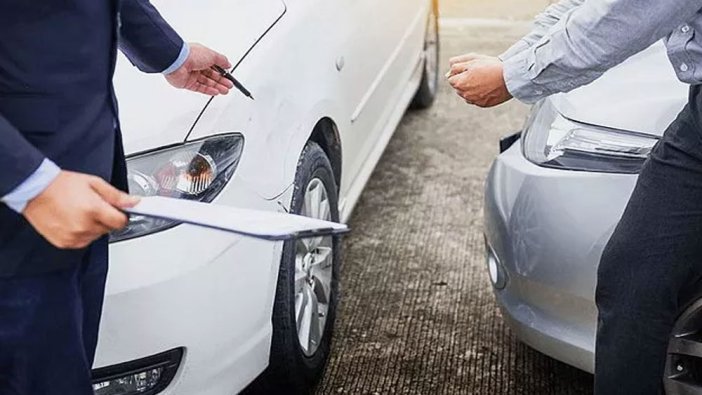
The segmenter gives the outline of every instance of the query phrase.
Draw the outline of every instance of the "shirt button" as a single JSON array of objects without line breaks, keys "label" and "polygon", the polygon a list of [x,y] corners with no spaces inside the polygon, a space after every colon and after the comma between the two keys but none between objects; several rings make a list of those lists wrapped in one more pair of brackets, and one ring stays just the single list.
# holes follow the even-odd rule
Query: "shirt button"
[{"label": "shirt button", "polygon": [[691,29],[689,25],[683,25],[681,28],[682,33],[688,33],[690,30]]},{"label": "shirt button", "polygon": [[687,72],[689,70],[689,66],[685,63],[682,63],[680,66],[680,70],[683,72]]}]

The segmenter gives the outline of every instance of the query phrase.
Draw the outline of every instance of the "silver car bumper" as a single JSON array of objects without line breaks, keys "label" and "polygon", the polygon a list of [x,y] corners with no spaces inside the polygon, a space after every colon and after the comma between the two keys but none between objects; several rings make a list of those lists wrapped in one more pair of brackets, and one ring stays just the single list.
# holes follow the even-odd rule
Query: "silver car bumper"
[{"label": "silver car bumper", "polygon": [[485,198],[485,231],[489,259],[493,260],[493,283],[497,280],[495,295],[507,323],[521,340],[536,349],[566,363],[590,372],[594,370],[594,350],[597,316],[594,300],[597,267],[602,251],[625,207],[636,181],[637,176],[580,172],[543,168],[530,163],[521,153],[521,140],[495,159],[487,180]]}]

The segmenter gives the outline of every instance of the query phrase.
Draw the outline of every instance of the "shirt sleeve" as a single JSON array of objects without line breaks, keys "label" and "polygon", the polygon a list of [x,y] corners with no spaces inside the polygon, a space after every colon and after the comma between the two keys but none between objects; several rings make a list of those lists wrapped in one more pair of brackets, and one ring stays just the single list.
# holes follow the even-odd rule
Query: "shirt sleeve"
[{"label": "shirt sleeve", "polygon": [[167,75],[172,73],[179,69],[186,61],[188,57],[190,52],[190,48],[188,44],[184,42],[179,55],[173,63],[166,69],[162,71],[162,74]]},{"label": "shirt sleeve", "polygon": [[669,34],[678,26],[692,19],[701,8],[699,0],[600,0],[585,2],[568,14],[551,28],[549,32],[528,49],[511,57],[504,62],[504,75],[508,90],[516,98],[524,102],[533,103],[554,93],[569,91],[592,82],[610,69]]},{"label": "shirt sleeve", "polygon": [[1,198],[0,200],[16,212],[21,214],[24,210],[29,202],[44,191],[56,178],[60,172],[60,168],[49,159],[44,159],[40,166],[31,175],[12,191]]},{"label": "shirt sleeve", "polygon": [[504,61],[517,54],[529,48],[537,42],[543,37],[548,34],[549,30],[561,20],[564,16],[583,4],[584,0],[562,0],[549,6],[544,12],[537,15],[534,21],[533,26],[531,31],[501,55],[498,57]]}]

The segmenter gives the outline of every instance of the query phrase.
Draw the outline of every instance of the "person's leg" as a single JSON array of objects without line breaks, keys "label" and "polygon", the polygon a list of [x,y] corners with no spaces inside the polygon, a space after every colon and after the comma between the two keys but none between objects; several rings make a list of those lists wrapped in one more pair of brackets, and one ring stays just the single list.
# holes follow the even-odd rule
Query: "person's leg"
[{"label": "person's leg", "polygon": [[623,216],[603,254],[598,272],[597,301],[599,316],[596,353],[595,393],[600,395],[621,394],[658,394],[661,388],[668,339],[681,305],[680,290],[700,278],[702,254],[702,132],[697,123],[697,105],[694,101],[698,95],[694,93],[691,97],[691,103],[669,128],[640,175],[638,183]]},{"label": "person's leg", "polygon": [[[104,287],[104,271],[83,271],[100,265],[88,265],[84,262],[78,262],[71,270],[39,276],[4,279],[0,279],[0,394],[5,395],[92,395],[91,368],[97,334],[97,326],[102,296],[98,289]],[[86,256],[87,261],[96,256],[91,248]],[[100,300],[92,301],[87,299],[98,295]],[[106,265],[106,259],[101,261]]]}]

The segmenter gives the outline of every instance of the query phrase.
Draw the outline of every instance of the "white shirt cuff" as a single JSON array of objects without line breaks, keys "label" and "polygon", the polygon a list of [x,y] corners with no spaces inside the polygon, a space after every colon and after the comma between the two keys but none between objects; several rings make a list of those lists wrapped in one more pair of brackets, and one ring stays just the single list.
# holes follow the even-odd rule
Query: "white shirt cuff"
[{"label": "white shirt cuff", "polygon": [[185,62],[189,56],[190,50],[188,43],[184,42],[179,55],[175,61],[166,69],[162,71],[162,74],[167,75],[172,73],[179,69]]},{"label": "white shirt cuff", "polygon": [[28,177],[25,181],[8,194],[3,197],[0,200],[16,212],[21,214],[24,210],[29,202],[43,192],[56,178],[60,174],[61,169],[49,159],[45,159],[34,173]]}]

